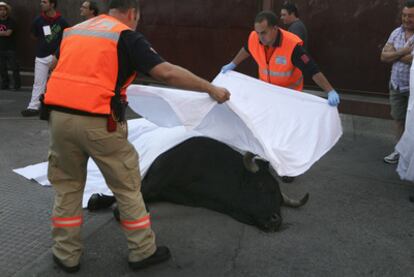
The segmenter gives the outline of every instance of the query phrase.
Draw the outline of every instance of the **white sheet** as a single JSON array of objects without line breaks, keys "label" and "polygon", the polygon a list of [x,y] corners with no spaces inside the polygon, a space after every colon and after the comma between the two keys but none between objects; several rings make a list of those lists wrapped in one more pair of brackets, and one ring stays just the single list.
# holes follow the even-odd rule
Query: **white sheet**
[{"label": "white sheet", "polygon": [[400,154],[397,170],[402,180],[406,180],[414,182],[414,125],[414,97],[411,96],[414,95],[414,68],[413,64],[410,71],[410,94],[406,118],[405,130],[401,138],[396,147],[396,149]]},{"label": "white sheet", "polygon": [[[231,93],[231,100],[221,105],[216,103],[206,94],[164,88],[135,85],[128,88],[128,99],[133,110],[154,123],[141,119],[129,121],[129,140],[133,143],[140,155],[141,174],[143,177],[157,156],[192,136],[207,136],[223,142],[240,151],[250,151],[269,161],[280,176],[296,176],[302,174],[335,145],[342,133],[342,129],[337,109],[329,106],[327,100],[315,96],[268,84],[236,72],[230,72],[217,76],[213,83],[227,88]],[[85,208],[91,193],[111,194],[95,164],[91,161],[88,165],[88,175],[83,204]],[[46,176],[47,164],[43,163],[13,171],[29,179],[33,179],[44,185],[50,185]]]},{"label": "white sheet", "polygon": [[[250,151],[269,161],[280,176],[296,176],[302,174],[307,170],[329,150],[334,146],[342,134],[342,128],[337,108],[329,106],[326,99],[269,84],[236,72],[217,75],[213,83],[226,88],[231,92],[231,100],[221,105],[214,102],[205,94],[190,92],[185,93],[168,89],[143,86],[131,86],[128,90],[128,95],[131,106],[136,112],[160,126],[172,126],[183,125],[189,129],[193,129],[207,137],[211,137],[245,151]],[[162,117],[158,110],[162,105]]]},{"label": "white sheet", "polygon": [[[128,120],[129,132],[129,140],[135,147],[139,153],[141,176],[145,176],[149,168],[155,159],[161,154],[191,137],[200,135],[194,131],[188,131],[182,126],[178,126],[170,128],[165,128],[159,127],[145,119]],[[100,193],[108,195],[112,195],[112,193],[106,185],[102,175],[94,162],[90,159],[88,163],[88,171],[87,178],[83,200],[83,207],[87,207],[87,202],[93,193]],[[51,186],[47,178],[47,169],[48,163],[45,162],[13,170],[17,173],[28,179],[33,180],[44,186]]]}]

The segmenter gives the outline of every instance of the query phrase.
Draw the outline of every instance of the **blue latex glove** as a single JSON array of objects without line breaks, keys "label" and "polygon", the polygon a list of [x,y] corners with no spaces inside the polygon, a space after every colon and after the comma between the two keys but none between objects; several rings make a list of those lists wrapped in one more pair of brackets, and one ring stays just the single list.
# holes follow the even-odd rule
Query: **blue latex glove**
[{"label": "blue latex glove", "polygon": [[336,106],[340,103],[340,99],[339,95],[335,90],[331,90],[328,94],[328,102],[330,106]]},{"label": "blue latex glove", "polygon": [[228,71],[234,70],[236,68],[236,64],[232,62],[230,62],[230,63],[223,66],[221,70],[221,73],[226,73]]}]

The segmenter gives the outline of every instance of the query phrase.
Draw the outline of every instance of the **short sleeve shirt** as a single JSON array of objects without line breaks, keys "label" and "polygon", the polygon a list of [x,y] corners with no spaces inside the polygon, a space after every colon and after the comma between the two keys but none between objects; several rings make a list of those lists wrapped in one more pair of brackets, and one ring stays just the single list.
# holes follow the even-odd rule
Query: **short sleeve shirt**
[{"label": "short sleeve shirt", "polygon": [[150,44],[146,39],[141,33],[130,30],[126,30],[121,33],[120,38],[118,45],[118,63],[119,61],[118,82],[124,84],[129,77],[135,72],[147,74],[148,75],[153,68],[157,65],[164,62],[163,58],[152,48]]},{"label": "short sleeve shirt", "polygon": [[289,26],[288,31],[295,34],[302,39],[304,48],[307,49],[308,41],[308,35],[306,27],[302,21],[300,20],[298,20],[294,22]]},{"label": "short sleeve shirt", "polygon": [[15,50],[14,34],[15,28],[15,21],[10,18],[8,18],[4,20],[0,20],[0,31],[5,31],[12,30],[13,32],[11,36],[1,36],[0,39],[0,51],[4,51]]},{"label": "short sleeve shirt", "polygon": [[66,20],[59,16],[54,19],[47,19],[42,15],[35,18],[32,25],[32,34],[38,39],[36,49],[36,57],[42,58],[46,57],[55,53],[59,46],[62,39],[63,32],[65,28],[70,27]]},{"label": "short sleeve shirt", "polygon": [[[409,83],[410,69],[411,65],[404,63],[400,61],[395,61],[392,66],[390,84],[393,89],[402,92],[409,92]],[[407,46],[411,43],[414,43],[414,35],[407,40],[405,36],[405,31],[402,26],[395,29],[391,34],[386,44],[391,44],[397,51]]]}]

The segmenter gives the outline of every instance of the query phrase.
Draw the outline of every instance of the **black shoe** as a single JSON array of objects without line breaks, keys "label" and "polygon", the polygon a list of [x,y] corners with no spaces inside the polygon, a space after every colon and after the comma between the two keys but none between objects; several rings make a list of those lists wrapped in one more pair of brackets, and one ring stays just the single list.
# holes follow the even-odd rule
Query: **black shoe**
[{"label": "black shoe", "polygon": [[74,273],[79,271],[80,269],[80,264],[79,264],[75,266],[70,267],[63,264],[61,260],[54,255],[53,254],[53,259],[56,264],[64,271],[68,273]]},{"label": "black shoe", "polygon": [[21,115],[24,117],[38,116],[39,114],[39,110],[31,109],[26,109],[22,111],[21,110]]},{"label": "black shoe", "polygon": [[171,255],[170,251],[167,247],[163,246],[159,246],[155,252],[154,254],[143,260],[136,262],[129,262],[129,266],[134,270],[142,269],[147,267],[153,265],[163,262],[169,259],[170,259]]},{"label": "black shoe", "polygon": [[102,194],[94,193],[90,198],[88,201],[87,207],[89,211],[94,211],[111,207],[113,203],[117,202],[116,201],[115,197]]},{"label": "black shoe", "polygon": [[282,175],[281,179],[283,183],[292,183],[295,179],[295,177],[283,176]]}]

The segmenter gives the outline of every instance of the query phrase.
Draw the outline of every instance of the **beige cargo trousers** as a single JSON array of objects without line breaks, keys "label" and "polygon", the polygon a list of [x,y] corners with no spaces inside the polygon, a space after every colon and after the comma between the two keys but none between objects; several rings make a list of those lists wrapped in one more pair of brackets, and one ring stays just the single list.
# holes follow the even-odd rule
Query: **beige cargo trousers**
[{"label": "beige cargo trousers", "polygon": [[76,115],[52,110],[49,121],[50,133],[50,140],[48,178],[56,192],[52,216],[52,235],[54,242],[52,249],[54,255],[67,266],[76,266],[79,262],[82,251],[81,233],[82,215],[82,200],[87,174],[87,164],[89,157],[93,159],[102,173],[108,186],[116,198],[120,210],[121,224],[125,233],[129,250],[129,261],[133,262],[142,260],[153,254],[156,250],[155,237],[150,225],[150,220],[140,190],[141,184],[137,152],[133,146],[127,139],[127,123],[118,123],[116,132],[107,132],[107,119],[103,117]]}]

